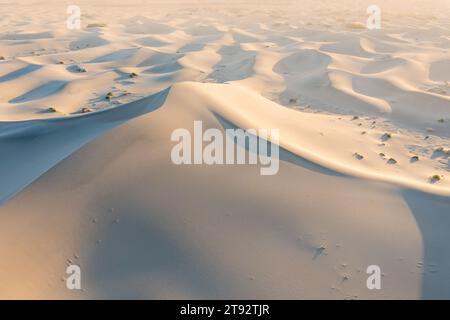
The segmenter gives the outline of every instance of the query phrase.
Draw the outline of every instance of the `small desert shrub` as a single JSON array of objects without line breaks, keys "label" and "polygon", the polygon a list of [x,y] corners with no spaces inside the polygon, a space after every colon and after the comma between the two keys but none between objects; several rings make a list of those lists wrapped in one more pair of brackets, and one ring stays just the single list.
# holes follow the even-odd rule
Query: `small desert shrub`
[{"label": "small desert shrub", "polygon": [[113,93],[112,92],[108,92],[105,97],[107,101],[108,100],[109,100],[113,97]]},{"label": "small desert shrub", "polygon": [[393,158],[391,158],[388,160],[388,164],[396,164],[397,162],[398,161]]},{"label": "small desert shrub", "polygon": [[47,112],[49,112],[53,113],[58,112],[57,109],[56,109],[53,107],[49,107],[47,110]]},{"label": "small desert shrub", "polygon": [[419,161],[419,157],[417,156],[412,156],[410,160],[412,161],[410,162],[415,162]]},{"label": "small desert shrub", "polygon": [[0,60],[4,60],[6,59],[2,56],[0,56]]},{"label": "small desert shrub", "polygon": [[352,120],[356,120],[360,118],[357,116],[353,116]]},{"label": "small desert shrub", "polygon": [[128,76],[131,78],[139,77],[138,76],[138,74],[134,72],[133,72]]},{"label": "small desert shrub", "polygon": [[441,177],[438,175],[436,174],[432,176],[429,178],[429,180],[431,183],[435,183],[441,180]]},{"label": "small desert shrub", "polygon": [[442,118],[437,121],[440,123],[444,123],[445,120]]},{"label": "small desert shrub", "polygon": [[392,135],[389,133],[384,133],[381,138],[384,142],[385,141],[388,140],[392,138]]}]

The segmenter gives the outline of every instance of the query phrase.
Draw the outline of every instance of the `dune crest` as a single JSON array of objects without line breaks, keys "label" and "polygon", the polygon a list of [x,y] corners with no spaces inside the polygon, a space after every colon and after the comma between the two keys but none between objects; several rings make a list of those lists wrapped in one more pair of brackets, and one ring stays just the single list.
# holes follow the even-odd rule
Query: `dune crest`
[{"label": "dune crest", "polygon": [[[280,1],[128,1],[80,0],[80,28],[69,28],[65,2],[21,0],[0,5],[0,160],[0,298],[117,299],[125,298],[178,299],[407,299],[450,298],[450,255],[448,250],[450,221],[450,28],[448,3],[443,0],[379,0],[383,28],[371,30],[366,27],[368,0]],[[198,125],[222,138],[234,130],[279,131],[276,168],[273,175],[260,175],[262,163],[175,163],[171,157],[175,143],[170,137],[178,129],[193,137]],[[68,290],[66,268],[75,264],[81,267],[83,290]],[[370,290],[366,284],[368,267],[376,265],[382,272],[382,290]],[[249,157],[256,151],[246,146],[245,141],[228,144]]]}]

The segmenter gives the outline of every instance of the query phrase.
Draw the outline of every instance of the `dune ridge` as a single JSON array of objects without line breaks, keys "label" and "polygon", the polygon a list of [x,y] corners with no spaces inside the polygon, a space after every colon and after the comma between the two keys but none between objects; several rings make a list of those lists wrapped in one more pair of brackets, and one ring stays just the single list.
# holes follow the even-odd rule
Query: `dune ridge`
[{"label": "dune ridge", "polygon": [[[0,298],[152,298],[289,299],[312,298],[339,299],[391,299],[450,298],[449,274],[450,180],[450,25],[446,1],[434,0],[432,5],[414,1],[414,13],[405,14],[405,4],[380,1],[383,11],[383,29],[367,30],[364,26],[368,1],[317,1],[252,3],[191,1],[110,2],[106,8],[102,1],[79,1],[83,12],[81,30],[66,29],[65,4],[47,1],[0,4],[4,16],[0,21],[0,236],[1,249],[6,258],[0,260]],[[261,177],[257,166],[196,165],[176,166],[171,160],[171,132],[182,127],[192,132],[194,121],[202,121],[204,128],[279,129],[280,167],[277,176]],[[65,286],[65,267],[72,263],[80,264],[84,273],[83,291],[68,291]],[[383,271],[383,290],[369,291],[366,286],[366,266],[378,264]]]}]

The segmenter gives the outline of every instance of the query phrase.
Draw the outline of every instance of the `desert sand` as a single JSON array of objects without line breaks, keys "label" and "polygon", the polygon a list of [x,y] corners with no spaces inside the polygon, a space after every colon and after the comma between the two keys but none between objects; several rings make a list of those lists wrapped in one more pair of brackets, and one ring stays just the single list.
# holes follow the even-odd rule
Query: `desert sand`
[{"label": "desert sand", "polygon": [[[81,10],[81,29],[67,28],[67,2],[30,0],[0,4],[0,299],[94,299],[98,298],[185,299],[450,299],[450,6],[447,1],[376,1],[381,9],[382,29],[369,31],[365,26],[369,1],[199,1],[76,1]],[[175,165],[170,157],[174,143],[170,134],[179,127],[192,131],[194,121],[202,121],[206,128],[279,129],[280,165],[277,175],[261,177],[257,165]],[[82,290],[67,290],[67,265],[78,264],[82,271]],[[382,289],[367,289],[367,266],[378,265],[382,272]]]}]

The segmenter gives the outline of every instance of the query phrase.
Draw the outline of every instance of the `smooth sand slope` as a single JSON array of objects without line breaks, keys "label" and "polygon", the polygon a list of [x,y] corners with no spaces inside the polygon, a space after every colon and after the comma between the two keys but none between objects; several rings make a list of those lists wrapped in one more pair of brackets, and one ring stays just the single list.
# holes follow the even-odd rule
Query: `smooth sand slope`
[{"label": "smooth sand slope", "polygon": [[[394,6],[384,11],[383,30],[369,31],[359,26],[366,18],[364,1],[355,7],[344,1],[326,8],[309,1],[297,12],[292,5],[262,7],[206,4],[199,10],[186,3],[170,3],[155,10],[141,4],[103,6],[102,2],[81,4],[84,27],[80,30],[65,29],[65,5],[2,5],[0,48],[0,150],[0,284],[0,298],[266,298],[387,299],[450,298],[450,233],[450,83],[449,73],[450,23],[444,6],[423,6],[419,14],[406,16]],[[261,176],[257,165],[174,165],[170,158],[172,147],[171,133],[181,127],[193,132],[193,122],[200,120],[205,128],[280,129],[280,169],[275,176]],[[69,291],[65,285],[65,267],[70,264],[81,265],[83,291]],[[381,290],[366,289],[366,267],[379,264],[383,273]]]}]

